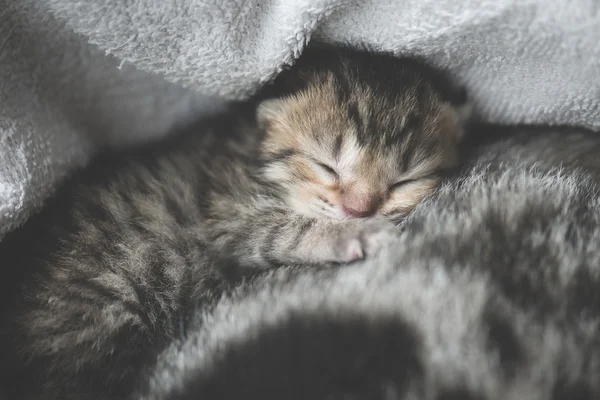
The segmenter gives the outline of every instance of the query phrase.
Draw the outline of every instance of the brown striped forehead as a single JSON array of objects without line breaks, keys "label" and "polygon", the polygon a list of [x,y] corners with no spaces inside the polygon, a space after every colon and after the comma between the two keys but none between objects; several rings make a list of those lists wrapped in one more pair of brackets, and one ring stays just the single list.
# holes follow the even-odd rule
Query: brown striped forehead
[{"label": "brown striped forehead", "polygon": [[345,136],[355,135],[353,123],[348,119],[342,105],[337,101],[333,79],[324,79],[311,85],[309,89],[288,97],[265,102],[260,111],[268,121],[269,129],[263,148],[268,151],[285,147],[300,152],[302,145],[317,145],[312,150],[327,150],[334,156],[340,152]]},{"label": "brown striped forehead", "polygon": [[[305,89],[287,97],[268,101],[269,131],[263,148],[268,152],[289,154],[294,152],[337,161],[349,146],[358,171],[380,168],[384,168],[396,174],[406,171],[421,163],[423,167],[435,169],[445,162],[444,147],[452,145],[451,140],[455,135],[456,125],[451,107],[438,98],[426,81],[394,95],[359,81],[353,81],[348,76],[325,73],[306,85]],[[357,156],[356,147],[361,148],[361,160]],[[383,159],[386,165],[380,165]]]}]

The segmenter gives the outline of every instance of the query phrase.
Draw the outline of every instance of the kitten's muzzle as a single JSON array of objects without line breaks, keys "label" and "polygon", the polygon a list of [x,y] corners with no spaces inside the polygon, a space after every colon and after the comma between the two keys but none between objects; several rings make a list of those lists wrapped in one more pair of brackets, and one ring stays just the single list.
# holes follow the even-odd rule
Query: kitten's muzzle
[{"label": "kitten's muzzle", "polygon": [[371,196],[359,196],[355,195],[353,196],[344,196],[342,199],[341,209],[347,217],[358,218],[362,218],[369,217],[375,214],[377,207],[377,201]]}]

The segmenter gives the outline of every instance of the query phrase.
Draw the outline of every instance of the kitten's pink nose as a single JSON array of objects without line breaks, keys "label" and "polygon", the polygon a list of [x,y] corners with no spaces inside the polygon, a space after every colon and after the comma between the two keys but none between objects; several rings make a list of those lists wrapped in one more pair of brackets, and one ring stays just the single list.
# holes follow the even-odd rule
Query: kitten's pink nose
[{"label": "kitten's pink nose", "polygon": [[369,200],[351,199],[345,199],[342,205],[342,209],[347,217],[361,218],[368,217],[374,214],[375,211],[374,202]]},{"label": "kitten's pink nose", "polygon": [[346,215],[346,216],[358,218],[367,217],[373,213],[368,210],[356,210],[351,208],[345,207],[347,206],[342,205],[342,209]]}]

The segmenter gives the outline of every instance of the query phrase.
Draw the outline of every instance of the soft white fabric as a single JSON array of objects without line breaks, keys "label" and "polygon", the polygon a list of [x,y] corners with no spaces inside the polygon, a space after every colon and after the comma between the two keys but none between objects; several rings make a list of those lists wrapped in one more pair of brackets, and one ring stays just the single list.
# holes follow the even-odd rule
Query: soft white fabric
[{"label": "soft white fabric", "polygon": [[39,208],[60,181],[104,145],[123,145],[163,135],[177,122],[219,106],[210,96],[242,99],[275,74],[282,65],[293,61],[311,38],[364,44],[398,53],[422,55],[434,64],[447,69],[469,89],[479,115],[492,122],[515,123],[571,124],[600,129],[600,2],[593,0],[243,0],[0,0],[0,236],[24,221],[26,217]]}]

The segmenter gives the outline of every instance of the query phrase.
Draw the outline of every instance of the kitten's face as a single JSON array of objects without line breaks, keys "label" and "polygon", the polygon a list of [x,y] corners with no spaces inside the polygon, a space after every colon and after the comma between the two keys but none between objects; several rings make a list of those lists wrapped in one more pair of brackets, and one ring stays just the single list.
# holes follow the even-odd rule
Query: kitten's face
[{"label": "kitten's face", "polygon": [[457,143],[462,131],[457,113],[451,105],[441,100],[427,82],[422,82],[391,97],[378,92],[371,86],[356,81],[341,87],[337,76],[330,73],[312,81],[305,89],[289,97],[266,101],[259,107],[258,118],[267,133],[262,150],[266,165],[264,171],[266,178],[283,186],[287,192],[286,202],[297,212],[311,217],[337,219],[382,215],[394,221],[399,221],[440,184],[439,172],[457,166]]}]

